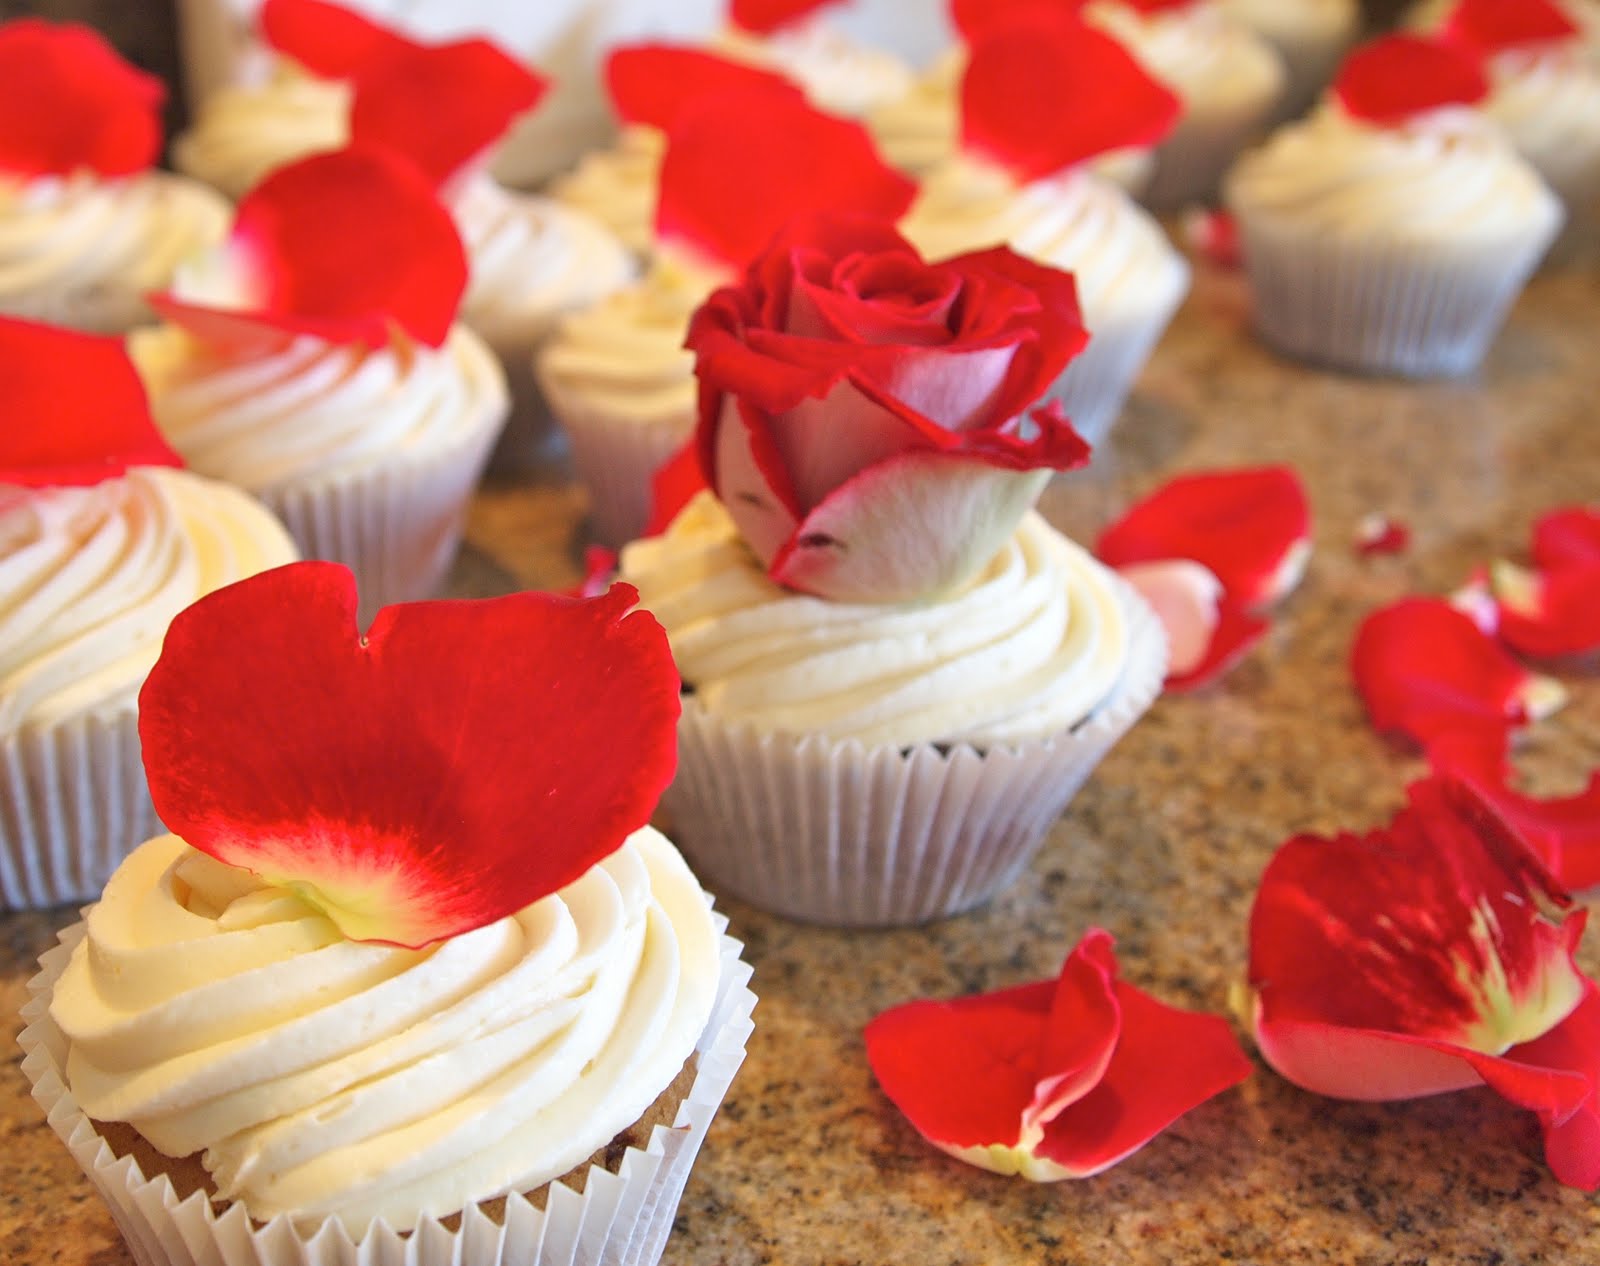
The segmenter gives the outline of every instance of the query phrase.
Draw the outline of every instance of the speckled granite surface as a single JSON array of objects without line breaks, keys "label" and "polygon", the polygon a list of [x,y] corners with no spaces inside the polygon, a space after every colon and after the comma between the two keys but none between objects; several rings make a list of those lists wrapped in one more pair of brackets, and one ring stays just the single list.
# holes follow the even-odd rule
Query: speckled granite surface
[{"label": "speckled granite surface", "polygon": [[[761,1001],[749,1056],[692,1179],[666,1260],[679,1266],[846,1263],[989,1266],[1095,1263],[1575,1263],[1600,1260],[1600,1205],[1547,1176],[1534,1119],[1479,1091],[1392,1107],[1334,1104],[1296,1091],[1263,1068],[1243,1087],[1200,1109],[1107,1176],[1044,1188],[967,1169],[923,1145],[874,1089],[861,1054],[860,1028],[875,1011],[912,996],[971,991],[1053,974],[1070,943],[1092,922],[1115,933],[1127,977],[1174,1003],[1219,1010],[1244,967],[1244,927],[1255,879],[1274,844],[1294,831],[1366,826],[1391,811],[1419,763],[1388,748],[1367,728],[1344,667],[1353,627],[1366,610],[1410,591],[1445,592],[1478,560],[1519,546],[1535,513],[1559,502],[1600,498],[1600,268],[1594,259],[1535,281],[1478,381],[1426,386],[1337,378],[1275,360],[1244,332],[1238,279],[1207,273],[1142,380],[1137,398],[1093,468],[1050,489],[1046,513],[1080,538],[1173,470],[1211,465],[1288,460],[1304,473],[1316,510],[1316,556],[1267,643],[1217,690],[1161,702],[1101,768],[1023,881],[984,911],[922,930],[854,935],[797,927],[733,906],[734,931],[747,939]],[[112,1224],[30,1102],[14,1053],[0,1074],[0,1259],[10,1266],[126,1266]],[[480,495],[455,586],[472,593],[570,582],[582,499],[557,472]],[[1569,709],[1539,727],[1520,762],[1541,790],[1571,788],[1600,758],[1600,677],[1576,681]],[[70,914],[0,917],[0,1011],[14,1013],[33,959]],[[1359,517],[1374,510],[1401,516],[1416,529],[1414,548],[1402,557],[1359,560],[1350,546]]]}]

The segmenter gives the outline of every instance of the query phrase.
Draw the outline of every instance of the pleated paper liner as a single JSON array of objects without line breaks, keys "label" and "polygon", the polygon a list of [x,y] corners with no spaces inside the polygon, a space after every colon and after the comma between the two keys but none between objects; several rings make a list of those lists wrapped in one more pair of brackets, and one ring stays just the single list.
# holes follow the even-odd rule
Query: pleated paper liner
[{"label": "pleated paper liner", "polygon": [[518,1193],[482,1202],[444,1220],[425,1218],[414,1231],[400,1233],[377,1221],[353,1241],[337,1218],[321,1218],[300,1227],[288,1215],[254,1223],[238,1203],[213,1204],[202,1190],[181,1198],[167,1173],[146,1174],[132,1154],[118,1154],[64,1085],[66,1042],[47,1012],[50,995],[85,927],[78,923],[61,934],[62,944],[41,957],[41,971],[29,984],[31,1000],[23,1010],[22,1067],[48,1120],[103,1198],[139,1266],[575,1266],[653,1266],[661,1257],[689,1173],[709,1125],[744,1057],[756,998],[747,985],[752,969],[740,959],[741,944],[726,935],[726,918],[718,914],[722,972],[712,1015],[692,1057],[693,1078],[670,1126],[655,1124],[644,1147],[627,1146],[614,1169],[593,1163],[584,1176],[581,1193],[558,1181],[540,1189],[532,1200]]},{"label": "pleated paper liner", "polygon": [[1130,631],[1129,661],[1116,690],[1090,717],[1065,735],[977,750],[967,744],[866,747],[858,741],[763,732],[718,720],[688,695],[680,725],[679,771],[662,802],[681,847],[705,882],[767,911],[804,921],[837,926],[902,926],[949,916],[983,903],[1011,883],[1035,855],[1049,830],[1100,761],[1160,693],[1165,673],[1166,641],[1156,616],[1129,586],[1116,582]]},{"label": "pleated paper liner", "polygon": [[85,714],[52,725],[28,726],[0,740],[0,909],[42,908],[95,898],[122,858],[159,830],[142,767],[135,709],[130,705],[107,716]]}]

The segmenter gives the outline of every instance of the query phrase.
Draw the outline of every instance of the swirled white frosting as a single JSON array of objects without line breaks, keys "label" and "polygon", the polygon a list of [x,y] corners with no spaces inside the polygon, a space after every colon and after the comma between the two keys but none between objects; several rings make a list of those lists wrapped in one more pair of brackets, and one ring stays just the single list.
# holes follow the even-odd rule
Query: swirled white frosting
[{"label": "swirled white frosting", "polygon": [[129,350],[149,392],[154,416],[166,437],[194,470],[260,492],[291,483],[332,479],[382,463],[423,462],[482,433],[488,417],[503,416],[508,404],[504,376],[490,349],[469,330],[457,325],[438,350],[398,340],[382,348],[334,344],[309,336],[288,338],[268,347],[228,348],[204,342],[172,324],[135,332]]},{"label": "swirled white frosting", "polygon": [[321,79],[285,67],[264,82],[226,87],[207,98],[190,128],[173,141],[173,164],[180,170],[219,189],[237,200],[273,169],[312,154],[340,149],[348,142],[351,89],[346,82]]},{"label": "swirled white frosting", "polygon": [[1278,130],[1262,148],[1244,156],[1229,175],[1225,191],[1228,204],[1247,222],[1253,216],[1291,220],[1304,229],[1362,238],[1464,245],[1553,233],[1562,216],[1559,201],[1504,139],[1498,128],[1469,109],[1431,111],[1397,127],[1374,127],[1353,118],[1330,102],[1304,121]]},{"label": "swirled white frosting", "polygon": [[903,61],[889,53],[854,41],[824,21],[814,19],[797,22],[766,36],[756,36],[730,28],[721,33],[714,42],[714,50],[727,57],[774,70],[794,80],[816,107],[830,113],[860,118],[875,108],[904,96],[916,82],[912,71]]},{"label": "swirled white frosting", "polygon": [[1115,320],[1127,314],[1170,309],[1188,285],[1188,268],[1159,225],[1117,186],[1081,169],[1019,187],[1001,171],[968,160],[954,159],[927,175],[917,200],[899,227],[927,259],[935,260],[1002,244],[1033,260],[1074,273],[1087,326],[1093,331],[1099,319]]},{"label": "swirled white frosting", "polygon": [[930,603],[887,605],[833,602],[784,590],[767,578],[720,503],[704,492],[677,517],[664,535],[631,543],[622,553],[620,573],[665,628],[684,681],[709,713],[763,730],[859,739],[867,744],[963,741],[986,743],[1045,737],[1070,730],[1107,699],[1125,671],[1129,650],[1127,623],[1108,571],[1031,511],[998,555],[962,591]]},{"label": "swirled white frosting", "polygon": [[550,190],[556,199],[589,215],[610,229],[628,248],[643,256],[651,250],[654,239],[654,218],[659,189],[659,176],[666,145],[664,133],[647,125],[624,126],[614,146],[587,154],[572,171],[554,181]]},{"label": "swirled white frosting", "polygon": [[285,530],[265,508],[235,488],[176,469],[150,467],[90,486],[29,489],[0,486],[0,735],[85,714],[105,715],[134,708],[141,683],[155,662],[171,618],[204,594],[257,572],[293,561],[297,555]]},{"label": "swirled white frosting", "polygon": [[220,242],[228,230],[232,209],[216,192],[183,177],[154,172],[108,180],[83,171],[68,177],[42,177],[20,180],[0,175],[0,313],[103,333],[119,333],[154,319],[143,298],[147,292],[167,287],[183,260]]},{"label": "swirled white frosting", "polygon": [[198,853],[170,835],[136,849],[113,876],[52,996],[51,1013],[69,1043],[65,1080],[91,1118],[131,1123],[155,1147],[173,1157],[199,1152],[220,1193],[262,1220],[286,1212],[300,1223],[337,1215],[354,1236],[379,1216],[400,1230],[507,1192],[531,1190],[575,1167],[641,1116],[680,1071],[709,1019],[719,977],[718,937],[703,892],[674,847],[647,827],[572,885],[490,925],[419,951],[344,940],[330,921],[297,896]]},{"label": "swirled white frosting", "polygon": [[1600,187],[1600,68],[1585,61],[1579,47],[1505,50],[1490,61],[1492,92],[1482,106],[1483,112],[1503,128],[1517,150],[1562,196],[1580,202]]},{"label": "swirled white frosting", "polygon": [[450,204],[471,260],[470,282],[462,305],[462,319],[497,348],[527,354],[564,313],[587,306],[626,284],[634,276],[634,263],[625,246],[597,220],[549,198],[508,192],[486,175],[467,180]]},{"label": "swirled white frosting", "polygon": [[1180,126],[1216,115],[1229,116],[1270,105],[1284,86],[1284,67],[1270,46],[1250,29],[1230,19],[1217,3],[1207,0],[1182,8],[1145,13],[1110,1],[1090,4],[1085,17],[1119,39],[1151,74],[1165,83],[1184,100],[1185,117]]},{"label": "swirled white frosting", "polygon": [[960,90],[967,59],[964,47],[951,48],[910,85],[904,94],[878,105],[867,114],[867,125],[882,153],[892,165],[918,176],[956,153],[960,132]]}]

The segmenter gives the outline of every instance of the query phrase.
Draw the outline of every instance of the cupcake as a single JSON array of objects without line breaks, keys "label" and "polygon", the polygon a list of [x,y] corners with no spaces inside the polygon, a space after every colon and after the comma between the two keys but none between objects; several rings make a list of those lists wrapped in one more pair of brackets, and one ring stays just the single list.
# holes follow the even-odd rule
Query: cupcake
[{"label": "cupcake", "polygon": [[1085,341],[1070,278],[998,248],[931,266],[882,221],[820,216],[796,222],[735,286],[718,291],[696,317],[690,336],[702,389],[696,448],[709,485],[660,534],[625,547],[619,569],[666,628],[685,685],[679,772],[664,802],[686,851],[714,884],[772,912],[841,926],[906,924],[951,915],[985,900],[1017,876],[1100,758],[1160,692],[1165,642],[1153,614],[1131,589],[1029,510],[1051,471],[1083,464],[1089,449],[1054,405],[1027,410]]},{"label": "cupcake", "polygon": [[1278,119],[1297,117],[1313,104],[1330,80],[1342,56],[1357,37],[1363,20],[1359,0],[1220,0],[1223,13],[1234,22],[1250,30],[1270,44],[1282,60],[1286,73],[1286,84],[1274,115]]},{"label": "cupcake", "polygon": [[[1086,351],[1072,361],[1053,392],[1081,435],[1098,444],[1114,421],[1148,355],[1188,290],[1189,268],[1158,224],[1120,189],[1089,169],[1096,156],[1155,144],[1172,129],[1181,108],[1176,97],[1145,72],[1115,40],[1074,20],[1017,20],[982,37],[975,43],[964,81],[963,154],[930,172],[900,229],[927,259],[936,260],[1002,244],[1039,263],[1073,272],[1090,339]],[[1023,80],[1036,86],[1024,103],[1011,88]]]},{"label": "cupcake", "polygon": [[741,1059],[753,1001],[735,943],[675,848],[644,824],[672,768],[677,679],[661,632],[624,587],[587,601],[537,594],[386,609],[363,638],[349,571],[308,562],[227,588],[178,617],[142,695],[140,726],[152,796],[172,833],[140,846],[42,965],[22,1038],[35,1095],[142,1261],[236,1260],[302,1266],[381,1260],[428,1266],[571,1262],[576,1244],[595,1266],[658,1260],[689,1166]]},{"label": "cupcake", "polygon": [[1306,121],[1286,126],[1231,172],[1226,189],[1254,299],[1254,322],[1262,338],[1286,354],[1350,370],[1424,377],[1467,373],[1477,366],[1511,304],[1558,231],[1563,217],[1560,202],[1490,123],[1470,108],[1488,93],[1479,63],[1453,48],[1411,36],[1393,36],[1367,45],[1346,60],[1329,99]]},{"label": "cupcake", "polygon": [[[860,125],[817,113],[788,88],[748,85],[699,96],[674,113],[660,185],[655,262],[642,281],[565,320],[538,358],[537,373],[553,412],[569,438],[576,473],[589,492],[592,531],[601,542],[615,547],[640,534],[648,516],[651,478],[693,430],[696,393],[692,358],[682,349],[691,314],[717,285],[732,278],[794,214],[830,207],[896,217],[909,205],[913,186],[882,163]],[[783,162],[772,162],[774,136],[783,136]],[[726,196],[732,182],[737,182],[738,199]]]},{"label": "cupcake", "polygon": [[1151,74],[1168,85],[1183,101],[1180,123],[1156,153],[1155,169],[1140,199],[1153,209],[1163,211],[1214,199],[1220,179],[1235,155],[1267,125],[1284,92],[1286,76],[1282,61],[1265,40],[1228,17],[1215,0],[1091,0],[1084,15],[1125,44]]},{"label": "cupcake", "polygon": [[130,850],[157,827],[142,775],[136,723],[136,698],[172,617],[205,592],[297,557],[286,532],[267,510],[238,490],[184,471],[155,429],[142,388],[118,340],[0,317],[0,374],[8,404],[0,436],[0,909],[43,907],[91,898]]},{"label": "cupcake", "polygon": [[0,25],[0,313],[103,333],[119,333],[154,319],[143,298],[147,291],[165,287],[184,258],[217,242],[226,231],[230,208],[220,197],[190,180],[150,170],[161,149],[160,109],[166,92],[160,82],[122,61],[101,36],[85,26],[21,19]]},{"label": "cupcake", "polygon": [[226,246],[183,273],[173,291],[154,300],[169,322],[136,334],[129,343],[163,433],[194,470],[251,490],[283,519],[304,555],[347,562],[362,582],[369,612],[391,599],[430,595],[451,566],[462,528],[463,511],[507,413],[505,381],[491,349],[455,319],[468,265],[451,219],[415,166],[384,150],[353,148],[281,168],[243,201]]}]

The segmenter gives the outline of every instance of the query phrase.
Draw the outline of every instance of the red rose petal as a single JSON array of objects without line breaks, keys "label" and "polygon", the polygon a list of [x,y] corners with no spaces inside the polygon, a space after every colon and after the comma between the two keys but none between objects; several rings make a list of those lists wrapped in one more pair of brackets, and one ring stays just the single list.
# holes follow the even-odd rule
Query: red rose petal
[{"label": "red rose petal", "polygon": [[1546,1158],[1555,1176],[1564,1184],[1593,1192],[1600,1184],[1600,990],[1593,981],[1586,981],[1583,1000],[1567,1019],[1544,1036],[1507,1051],[1506,1060],[1583,1076],[1591,1092],[1581,1105],[1569,1114],[1538,1108],[1545,1136]]},{"label": "red rose petal", "polygon": [[971,47],[982,39],[1012,24],[1045,21],[1073,21],[1078,19],[1086,0],[950,0],[949,9],[951,21],[963,41]]},{"label": "red rose petal", "polygon": [[442,185],[499,141],[519,116],[537,106],[548,85],[540,76],[487,40],[474,39],[428,47],[404,42],[374,58],[357,73],[350,122],[353,142],[391,148],[416,162],[436,185]]},{"label": "red rose petal", "polygon": [[1512,659],[1466,615],[1441,598],[1408,598],[1368,615],[1356,635],[1351,664],[1356,684],[1376,728],[1388,734],[1405,736],[1423,747],[1442,738],[1458,735],[1489,745],[1502,744],[1512,728],[1524,725],[1538,711],[1547,684]]},{"label": "red rose petal", "polygon": [[1195,671],[1205,661],[1220,623],[1220,608],[1224,595],[1221,583],[1210,570],[1192,560],[1181,559],[1129,565],[1118,570],[1123,579],[1133,586],[1154,610],[1166,633],[1169,675],[1183,676]]},{"label": "red rose petal", "polygon": [[1581,30],[1558,5],[1549,0],[1458,0],[1441,29],[1441,35],[1479,53],[1488,53],[1533,44],[1565,41],[1579,35]]},{"label": "red rose petal", "polygon": [[349,8],[319,0],[265,0],[258,11],[258,23],[267,42],[279,52],[295,60],[314,75],[330,79],[349,79],[384,53],[410,45],[407,39]]},{"label": "red rose petal", "polygon": [[163,440],[152,419],[145,389],[128,356],[122,338],[99,336],[0,316],[0,378],[5,398],[4,424],[0,426],[0,485],[35,487],[91,484],[119,476],[133,466],[182,466],[181,458]]},{"label": "red rose petal", "polygon": [[1237,222],[1234,216],[1225,210],[1216,208],[1196,208],[1185,214],[1183,221],[1184,237],[1191,249],[1217,267],[1231,270],[1241,268],[1243,260]]},{"label": "red rose petal", "polygon": [[1276,602],[1294,587],[1303,571],[1310,550],[1310,512],[1303,485],[1294,470],[1287,465],[1202,472],[1176,477],[1130,508],[1122,518],[1104,530],[1096,544],[1095,555],[1112,567],[1182,558],[1192,559],[1210,568],[1233,599],[1250,610]]},{"label": "red rose petal", "polygon": [[356,623],[357,595],[352,573],[333,563],[304,563],[276,569],[203,598],[173,621],[160,659],[140,694],[139,730],[152,797],[163,822],[196,849],[308,894],[350,937],[416,947],[480,927],[572,882],[646,822],[674,769],[679,682],[661,627],[645,612],[630,612],[638,595],[626,585],[588,602],[537,592],[478,602],[425,602],[384,608],[363,639]]},{"label": "red rose petal", "polygon": [[224,255],[240,293],[228,307],[173,292],[152,296],[150,302],[164,315],[208,339],[234,341],[288,333],[309,334],[335,342],[387,343],[395,326],[423,344],[441,346],[451,327],[467,280],[467,257],[452,219],[418,169],[408,161],[385,151],[354,148],[310,158],[276,170],[241,201]]},{"label": "red rose petal", "polygon": [[749,88],[799,92],[799,88],[777,73],[715,55],[703,49],[663,44],[644,44],[618,48],[606,59],[605,76],[610,100],[620,120],[625,124],[650,126],[666,132],[685,105],[705,94]]},{"label": "red rose petal", "polygon": [[760,35],[767,35],[793,24],[830,4],[836,0],[730,0],[728,15],[732,24],[739,29]]},{"label": "red rose petal", "polygon": [[1404,522],[1382,515],[1375,514],[1364,517],[1358,524],[1355,543],[1358,554],[1365,557],[1403,553],[1409,547],[1411,540],[1410,528]]},{"label": "red rose petal", "polygon": [[1174,693],[1186,693],[1204,688],[1227,674],[1263,639],[1270,628],[1270,621],[1249,611],[1231,599],[1225,599],[1218,608],[1218,622],[1203,659],[1188,672],[1169,674],[1163,688]]},{"label": "red rose petal", "polygon": [[906,211],[916,188],[913,182],[885,165],[861,125],[817,112],[788,90],[744,88],[699,98],[680,111],[668,133],[668,149],[663,163],[656,226],[662,241],[679,243],[717,263],[739,268],[755,257],[789,221],[804,214],[826,210],[873,215],[892,222]]},{"label": "red rose petal", "polygon": [[652,475],[650,511],[643,534],[648,537],[662,534],[687,504],[700,492],[708,487],[703,473],[698,446],[692,438]]},{"label": "red rose petal", "polygon": [[1471,105],[1484,98],[1489,90],[1488,78],[1480,62],[1470,54],[1442,41],[1406,34],[1392,34],[1369,43],[1347,56],[1332,86],[1333,95],[1351,116],[1380,125],[1398,125],[1415,115],[1449,105]]},{"label": "red rose petal", "polygon": [[1001,27],[974,44],[962,86],[962,147],[1002,167],[1022,184],[1059,173],[1102,153],[1120,148],[1155,145],[1170,132],[1183,110],[1179,98],[1147,72],[1117,40],[1081,22],[1031,18]]},{"label": "red rose petal", "polygon": [[615,550],[597,545],[588,545],[584,552],[584,575],[582,580],[565,593],[568,597],[583,598],[597,598],[603,596],[610,588],[618,568],[618,556]]},{"label": "red rose petal", "polygon": [[1600,511],[1580,506],[1562,508],[1543,517],[1536,526],[1531,553],[1537,570],[1530,572],[1502,562],[1490,572],[1497,634],[1518,652],[1536,658],[1559,659],[1592,656],[1600,651],[1600,533]]},{"label": "red rose petal", "polygon": [[1561,508],[1542,517],[1535,526],[1532,549],[1533,561],[1541,569],[1554,569],[1577,565],[1600,565],[1600,509],[1583,506]]},{"label": "red rose petal", "polygon": [[158,158],[162,140],[161,110],[167,91],[159,79],[128,64],[93,28],[78,24],[55,24],[33,18],[19,18],[0,26],[0,172],[26,177],[69,174],[83,168],[108,177],[130,175],[148,169]]}]

